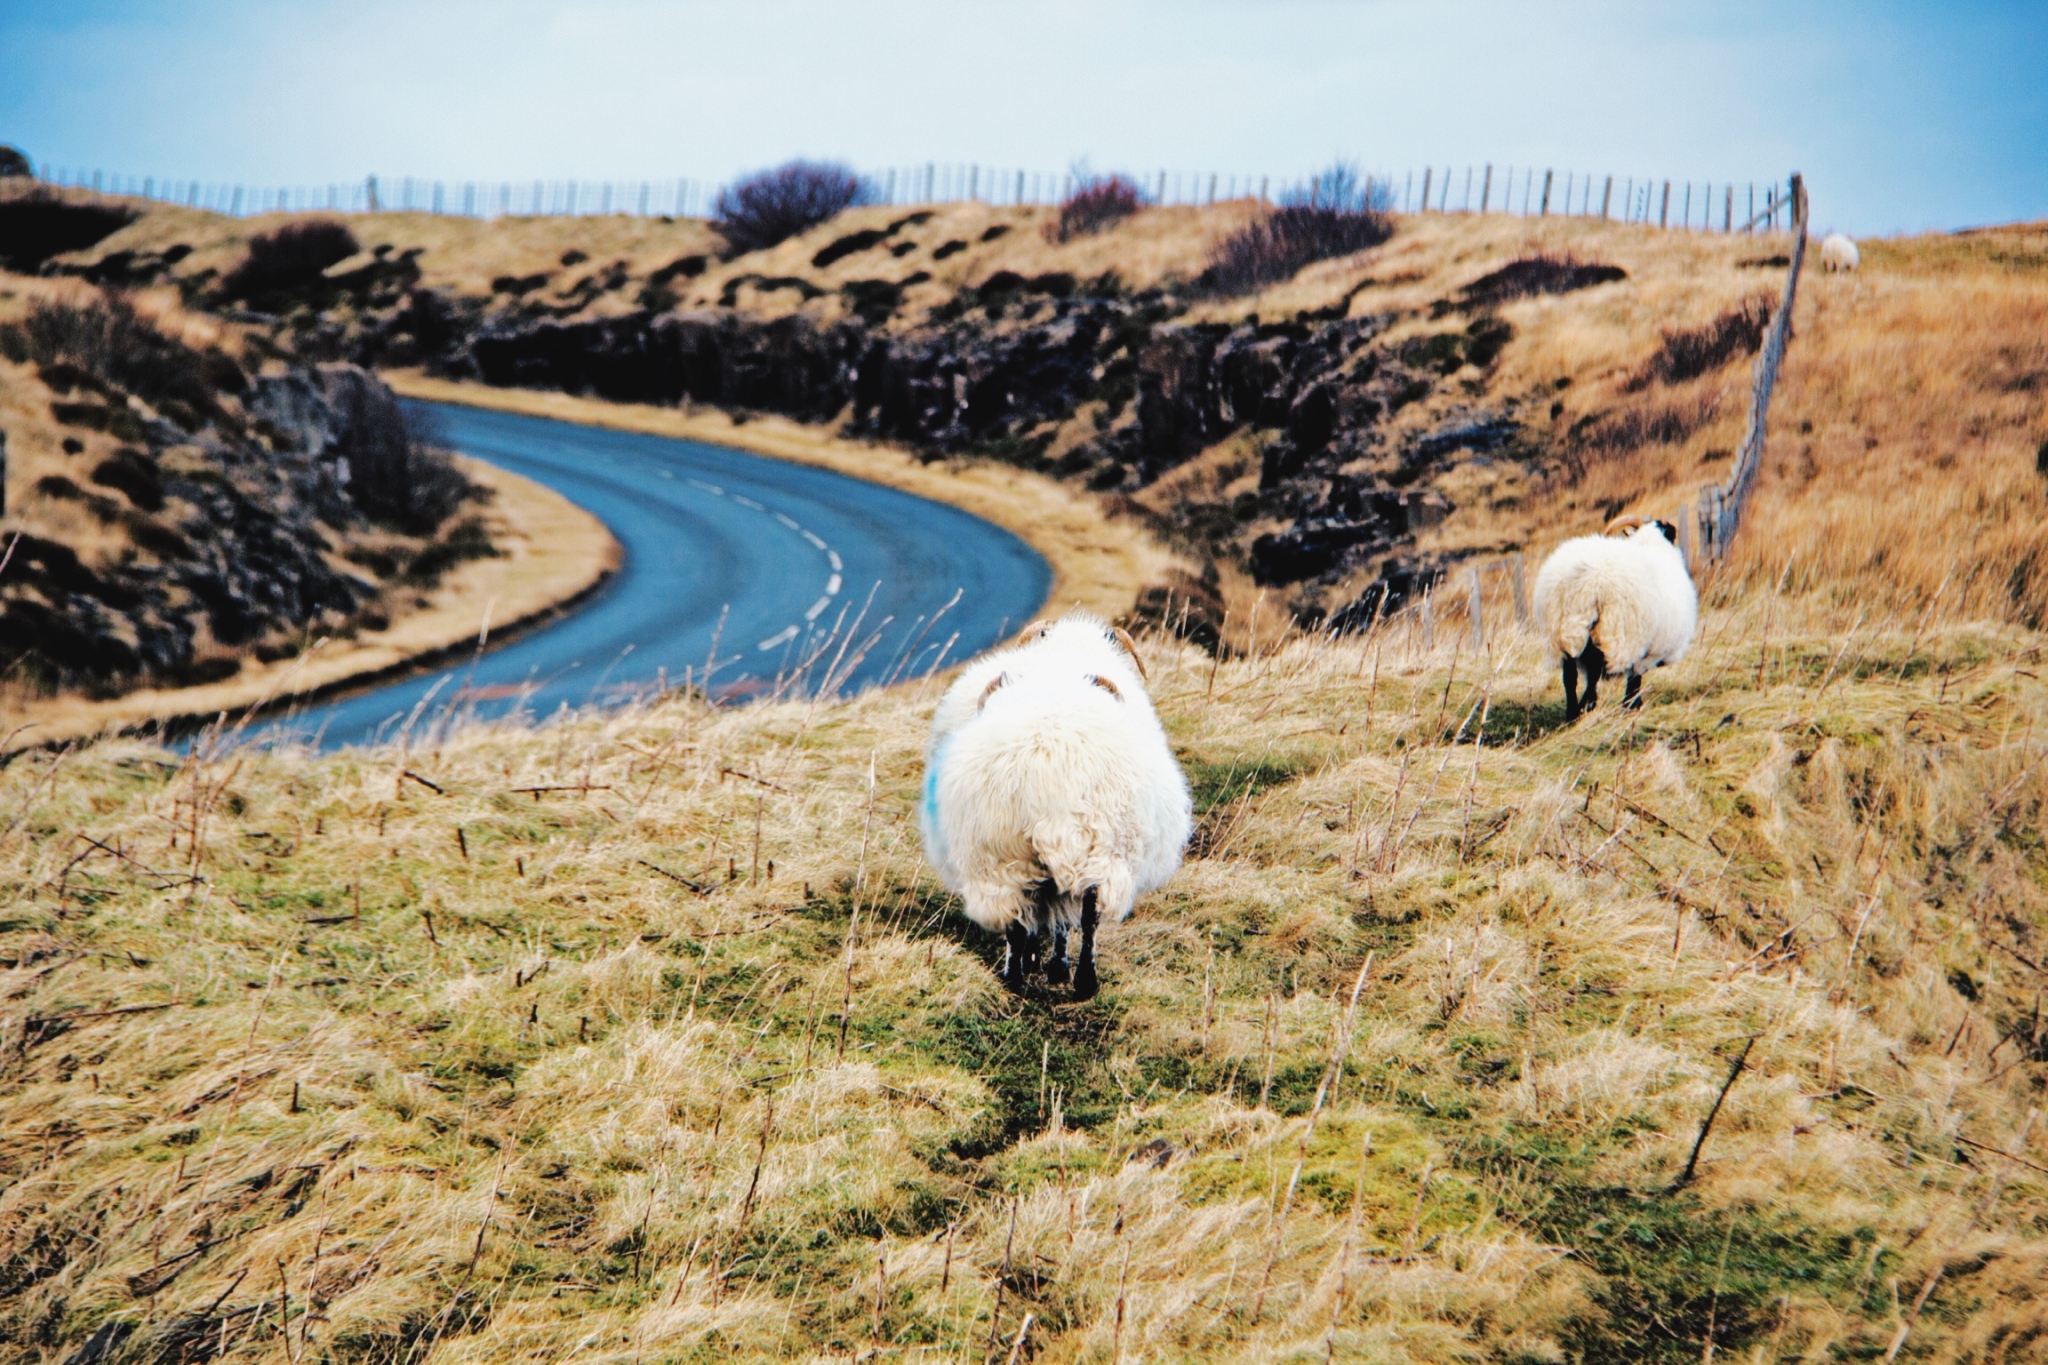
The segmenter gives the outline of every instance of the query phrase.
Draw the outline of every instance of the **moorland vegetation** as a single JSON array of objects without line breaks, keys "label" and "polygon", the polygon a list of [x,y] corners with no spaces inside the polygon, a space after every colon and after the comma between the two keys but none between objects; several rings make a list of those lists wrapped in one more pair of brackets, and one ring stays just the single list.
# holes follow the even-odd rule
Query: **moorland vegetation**
[{"label": "moorland vegetation", "polygon": [[[1776,244],[1565,220],[1402,218],[1386,242],[1231,299],[1188,284],[1257,206],[1143,210],[1060,244],[1045,212],[954,205],[918,215],[874,205],[730,262],[701,223],[351,221],[366,250],[323,271],[329,294],[255,326],[280,347],[404,337],[454,372],[493,330],[583,339],[692,321],[798,360],[831,335],[951,352],[971,376],[1002,338],[1074,331],[1086,386],[905,444],[945,460],[999,459],[1100,488],[1129,533],[1169,539],[1188,565],[1136,614],[1156,706],[1196,794],[1197,829],[1182,873],[1101,942],[1102,994],[1082,1004],[1004,993],[990,970],[1001,944],[969,927],[918,856],[915,804],[935,679],[859,696],[728,707],[685,691],[526,729],[427,716],[394,747],[326,755],[241,748],[229,726],[180,754],[128,739],[21,756],[0,771],[0,1337],[36,1361],[982,1360],[2031,1360],[2048,1347],[2048,1139],[2038,1119],[2048,1065],[2043,649],[2048,237],[2038,226],[1866,244],[1861,271],[1804,284],[1757,493],[1727,559],[1701,569],[1700,639],[1633,713],[1605,706],[1566,726],[1552,665],[1495,598],[1478,648],[1455,611],[1382,611],[1341,636],[1317,627],[1405,556],[1414,576],[1672,506],[1726,467]],[[193,246],[157,279],[203,291],[244,228],[146,216],[71,270]],[[1379,492],[1405,498],[1399,535],[1260,584],[1257,542],[1364,521]],[[871,323],[848,300],[883,256],[932,275]],[[388,320],[435,311],[487,321],[442,352]],[[1117,290],[986,288],[998,274],[1094,280],[1115,269]],[[651,273],[698,254],[658,316],[633,300]],[[478,274],[526,266],[542,280],[515,298]],[[1221,388],[1217,372],[1259,361],[1267,387]]]}]

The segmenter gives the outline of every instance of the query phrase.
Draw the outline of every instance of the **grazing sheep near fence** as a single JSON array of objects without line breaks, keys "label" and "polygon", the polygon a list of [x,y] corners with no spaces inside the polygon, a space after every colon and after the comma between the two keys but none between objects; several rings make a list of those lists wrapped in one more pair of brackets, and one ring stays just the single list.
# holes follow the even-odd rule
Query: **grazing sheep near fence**
[{"label": "grazing sheep near fence", "polygon": [[1860,263],[1860,253],[1854,241],[1842,233],[1830,233],[1820,244],[1820,258],[1823,269],[1827,271],[1854,271]]},{"label": "grazing sheep near fence", "polygon": [[[1599,679],[1608,674],[1626,674],[1625,707],[1639,707],[1641,674],[1681,658],[1691,642],[1697,625],[1697,594],[1671,523],[1630,517],[1612,522],[1604,535],[1579,537],[1565,542],[1546,558],[1534,587],[1534,613],[1545,642],[1560,658],[1568,722],[1596,704]],[[1581,676],[1586,686],[1582,705],[1576,687]]]},{"label": "grazing sheep near fence", "polygon": [[1082,939],[1071,977],[1075,999],[1095,995],[1094,936],[1100,917],[1127,918],[1137,896],[1163,884],[1178,867],[1193,821],[1189,791],[1146,692],[1142,665],[1129,635],[1085,614],[1030,626],[1017,644],[977,659],[948,690],[934,711],[920,821],[927,860],[977,924],[1006,936],[1005,985],[1021,993],[1038,959],[1038,934],[1052,931],[1046,979],[1054,987],[1068,982],[1067,934],[1078,927]]}]

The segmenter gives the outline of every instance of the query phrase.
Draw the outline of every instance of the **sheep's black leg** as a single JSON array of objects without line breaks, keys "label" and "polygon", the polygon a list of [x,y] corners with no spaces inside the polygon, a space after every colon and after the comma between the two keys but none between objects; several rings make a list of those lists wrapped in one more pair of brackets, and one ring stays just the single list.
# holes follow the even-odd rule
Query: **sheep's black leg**
[{"label": "sheep's black leg", "polygon": [[1578,674],[1578,663],[1575,657],[1567,655],[1561,659],[1561,673],[1565,699],[1565,716],[1567,723],[1575,722],[1580,713],[1580,707],[1577,688]]},{"label": "sheep's black leg", "polygon": [[1066,986],[1069,978],[1069,965],[1067,955],[1067,932],[1062,928],[1057,928],[1053,931],[1051,952],[1045,964],[1045,973],[1048,984],[1054,987]]},{"label": "sheep's black leg", "polygon": [[1098,920],[1097,889],[1091,886],[1084,893],[1081,915],[1081,927],[1082,939],[1074,974],[1073,999],[1086,1000],[1096,996],[1099,987],[1094,960],[1094,941]]},{"label": "sheep's black leg", "polygon": [[1002,975],[1005,986],[1013,992],[1021,995],[1026,992],[1029,975],[1036,965],[1037,950],[1036,937],[1021,921],[1013,921],[1005,930],[1006,954]]},{"label": "sheep's black leg", "polygon": [[1630,710],[1641,709],[1641,675],[1631,672],[1626,679],[1623,707]]},{"label": "sheep's black leg", "polygon": [[1586,678],[1582,710],[1592,710],[1596,707],[1598,685],[1605,672],[1605,662],[1604,654],[1597,644],[1589,642],[1579,659]]}]

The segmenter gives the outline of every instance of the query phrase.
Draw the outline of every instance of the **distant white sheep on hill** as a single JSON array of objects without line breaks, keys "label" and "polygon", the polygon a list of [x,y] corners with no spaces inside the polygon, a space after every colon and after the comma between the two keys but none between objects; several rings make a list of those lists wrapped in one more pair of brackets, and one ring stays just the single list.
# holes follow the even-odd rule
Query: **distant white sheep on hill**
[{"label": "distant white sheep on hill", "polygon": [[1854,241],[1842,233],[1831,233],[1823,239],[1820,248],[1820,256],[1823,269],[1827,271],[1854,271],[1860,263],[1860,254]]},{"label": "distant white sheep on hill", "polygon": [[[1545,560],[1534,588],[1534,615],[1546,644],[1560,657],[1568,722],[1596,704],[1598,683],[1603,675],[1626,674],[1625,707],[1640,706],[1641,674],[1683,657],[1697,626],[1697,594],[1671,522],[1618,518],[1603,535],[1583,536],[1564,542]],[[1583,705],[1576,686],[1581,676],[1585,685]]]},{"label": "distant white sheep on hill", "polygon": [[1075,999],[1095,995],[1094,936],[1101,914],[1127,918],[1137,896],[1163,884],[1178,867],[1192,824],[1190,793],[1146,692],[1142,666],[1129,636],[1091,616],[1077,614],[1028,628],[1018,644],[977,659],[950,687],[934,713],[920,821],[927,860],[976,923],[1006,936],[1004,982],[1021,993],[1037,961],[1039,933],[1053,934],[1046,980],[1055,987],[1068,981],[1067,934],[1078,926],[1082,940],[1072,976]]}]

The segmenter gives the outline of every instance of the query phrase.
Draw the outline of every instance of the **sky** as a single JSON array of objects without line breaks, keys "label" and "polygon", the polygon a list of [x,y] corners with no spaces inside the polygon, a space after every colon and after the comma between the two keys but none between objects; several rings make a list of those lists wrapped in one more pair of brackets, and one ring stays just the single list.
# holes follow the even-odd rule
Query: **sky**
[{"label": "sky", "polygon": [[454,180],[723,178],[802,154],[865,168],[963,161],[1050,174],[1071,168],[1295,178],[1339,159],[1398,176],[1427,166],[1510,165],[1718,184],[1806,175],[1816,226],[1872,235],[2048,218],[2048,3],[1732,0],[857,0],[0,0],[0,137],[44,164],[171,179],[292,185],[406,176]]}]

